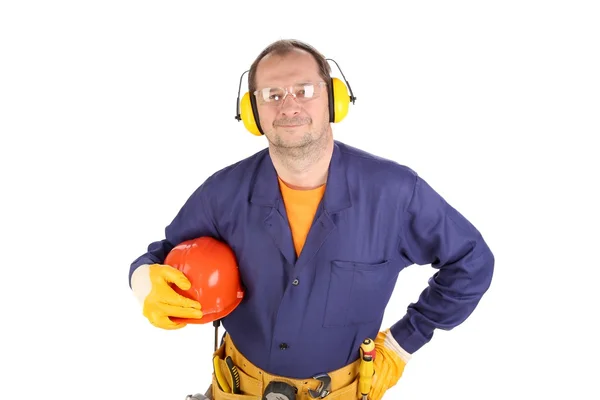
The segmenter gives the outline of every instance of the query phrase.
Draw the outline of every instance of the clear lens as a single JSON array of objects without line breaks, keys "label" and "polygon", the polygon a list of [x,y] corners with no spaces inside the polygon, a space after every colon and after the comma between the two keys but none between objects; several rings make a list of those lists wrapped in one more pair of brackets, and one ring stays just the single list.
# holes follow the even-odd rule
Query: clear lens
[{"label": "clear lens", "polygon": [[311,100],[319,97],[323,86],[324,86],[324,82],[312,83],[303,83],[284,88],[277,87],[273,88],[267,88],[259,89],[254,93],[259,104],[277,105],[282,103],[285,98],[288,94],[292,95],[297,101],[302,102]]}]

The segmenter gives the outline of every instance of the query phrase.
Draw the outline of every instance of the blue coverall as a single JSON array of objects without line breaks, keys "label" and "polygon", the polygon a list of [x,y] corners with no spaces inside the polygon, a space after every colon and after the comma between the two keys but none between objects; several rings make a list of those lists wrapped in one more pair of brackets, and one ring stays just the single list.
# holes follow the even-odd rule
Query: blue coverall
[{"label": "blue coverall", "polygon": [[407,314],[390,328],[394,338],[410,354],[431,340],[435,328],[448,330],[462,323],[472,312],[491,283],[495,258],[478,230],[410,168],[335,141],[325,193],[300,256],[296,256],[276,173],[267,149],[216,172],[195,190],[165,230],[165,239],[150,243],[147,252],[131,263],[129,278],[138,265],[162,263],[170,250],[183,241],[203,236],[210,236],[226,242],[235,252],[246,293],[244,301],[221,322],[239,350],[258,367],[270,373],[300,379],[340,368],[356,360],[361,341],[367,337],[374,338],[380,329],[384,313],[401,270],[413,264],[432,266],[437,269],[417,301],[407,306]]}]

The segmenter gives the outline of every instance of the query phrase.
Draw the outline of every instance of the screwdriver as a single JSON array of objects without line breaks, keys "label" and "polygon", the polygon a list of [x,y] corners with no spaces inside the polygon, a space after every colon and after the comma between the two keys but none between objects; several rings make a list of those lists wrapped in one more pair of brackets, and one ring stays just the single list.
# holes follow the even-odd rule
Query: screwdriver
[{"label": "screwdriver", "polygon": [[373,361],[376,353],[374,343],[372,339],[368,338],[362,342],[360,348],[361,360],[359,368],[359,389],[362,396],[362,400],[368,400],[368,395],[371,389],[372,380],[374,373]]}]

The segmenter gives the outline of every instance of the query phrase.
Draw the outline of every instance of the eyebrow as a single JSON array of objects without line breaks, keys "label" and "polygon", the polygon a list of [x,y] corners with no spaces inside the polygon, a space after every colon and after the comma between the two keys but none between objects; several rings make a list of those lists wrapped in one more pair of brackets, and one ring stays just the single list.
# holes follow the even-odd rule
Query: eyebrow
[{"label": "eyebrow", "polygon": [[[319,79],[315,80],[300,80],[293,83],[290,85],[296,85],[313,84],[319,81]],[[285,85],[271,84],[266,84],[261,87],[281,87]]]}]

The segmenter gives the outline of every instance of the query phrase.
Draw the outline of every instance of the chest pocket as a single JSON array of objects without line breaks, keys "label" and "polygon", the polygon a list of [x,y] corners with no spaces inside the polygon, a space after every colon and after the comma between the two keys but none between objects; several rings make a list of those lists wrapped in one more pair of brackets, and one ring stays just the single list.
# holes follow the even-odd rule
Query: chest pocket
[{"label": "chest pocket", "polygon": [[388,261],[383,263],[371,264],[346,261],[333,261],[331,265],[330,282],[327,297],[323,327],[339,327],[364,324],[376,321],[382,318],[387,304],[395,286],[399,271],[394,264]]}]

